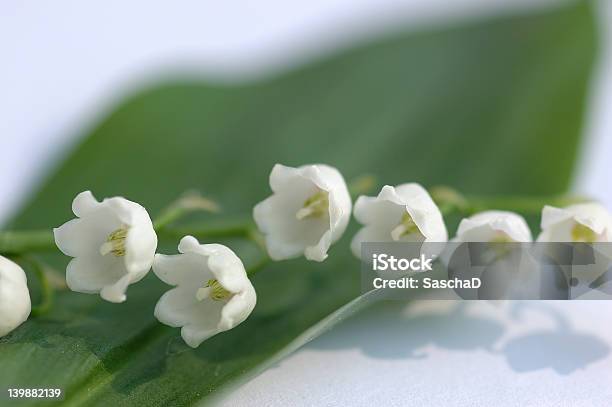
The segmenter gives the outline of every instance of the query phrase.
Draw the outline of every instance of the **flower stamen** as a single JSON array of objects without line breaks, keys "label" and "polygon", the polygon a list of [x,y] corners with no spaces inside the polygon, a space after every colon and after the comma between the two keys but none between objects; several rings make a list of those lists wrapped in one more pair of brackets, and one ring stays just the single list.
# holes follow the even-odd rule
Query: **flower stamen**
[{"label": "flower stamen", "polygon": [[503,232],[499,231],[497,231],[494,236],[489,242],[492,243],[511,243],[515,241],[507,234]]},{"label": "flower stamen", "polygon": [[126,240],[128,231],[126,227],[122,227],[114,231],[108,236],[107,240],[100,248],[100,254],[104,256],[110,253],[117,257],[125,256],[126,252],[125,241]]},{"label": "flower stamen", "polygon": [[296,213],[296,218],[299,220],[303,220],[309,218],[318,218],[323,216],[328,213],[329,207],[329,201],[328,192],[324,191],[319,191],[311,196],[304,202],[303,207],[299,209]]},{"label": "flower stamen", "polygon": [[201,301],[207,298],[211,298],[213,301],[218,301],[227,299],[233,294],[227,290],[215,279],[210,279],[206,285],[198,289],[196,296],[197,300]]},{"label": "flower stamen", "polygon": [[405,212],[402,217],[400,222],[391,232],[391,236],[394,241],[398,241],[404,236],[416,233],[421,233],[418,227],[408,212]]},{"label": "flower stamen", "polygon": [[572,240],[575,242],[587,243],[591,243],[596,242],[598,237],[596,233],[590,228],[580,223],[576,223],[574,227],[572,228],[571,233]]},{"label": "flower stamen", "polygon": [[515,242],[508,234],[502,231],[496,231],[493,237],[487,242],[492,244],[490,246],[489,252],[487,252],[488,256],[487,262],[493,262],[499,259],[506,257],[512,250],[513,243]]}]

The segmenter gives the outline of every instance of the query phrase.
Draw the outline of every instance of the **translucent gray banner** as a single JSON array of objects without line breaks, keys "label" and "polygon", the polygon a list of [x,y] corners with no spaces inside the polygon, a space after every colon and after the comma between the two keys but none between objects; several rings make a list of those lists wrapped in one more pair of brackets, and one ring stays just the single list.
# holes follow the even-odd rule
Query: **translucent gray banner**
[{"label": "translucent gray banner", "polygon": [[533,300],[612,300],[612,243],[513,243],[501,242],[481,243],[465,242],[431,243],[394,242],[390,243],[362,243],[361,282],[362,292],[380,290],[384,298],[405,300],[419,296],[427,291],[427,299],[504,300],[508,299]]}]

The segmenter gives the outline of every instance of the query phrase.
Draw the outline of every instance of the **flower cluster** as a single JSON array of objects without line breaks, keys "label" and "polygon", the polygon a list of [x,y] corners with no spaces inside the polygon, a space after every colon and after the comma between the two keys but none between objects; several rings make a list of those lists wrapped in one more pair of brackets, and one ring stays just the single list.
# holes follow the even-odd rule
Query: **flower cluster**
[{"label": "flower cluster", "polygon": [[178,255],[156,255],[157,235],[149,214],[141,205],[121,197],[108,198],[99,203],[90,192],[85,190],[73,200],[72,210],[77,217],[54,230],[56,244],[63,253],[74,258],[69,263],[66,272],[66,283],[72,291],[91,294],[98,293],[104,300],[117,303],[125,301],[128,286],[143,279],[152,267],[156,276],[164,282],[175,287],[161,297],[155,309],[155,315],[159,321],[173,327],[182,327],[181,334],[188,345],[196,347],[204,340],[220,332],[230,329],[244,321],[254,308],[256,301],[255,291],[248,278],[242,261],[228,248],[219,244],[200,244],[194,237],[186,236],[180,242]]},{"label": "flower cluster", "polygon": [[[159,321],[172,327],[180,327],[182,337],[189,346],[196,347],[212,336],[235,327],[247,319],[255,307],[257,296],[243,263],[231,249],[218,243],[202,244],[192,236],[183,236],[178,246],[178,254],[166,255],[156,254],[158,239],[156,230],[146,209],[140,205],[121,197],[107,198],[100,202],[88,190],[77,195],[72,205],[75,218],[54,230],[55,243],[62,252],[72,258],[66,269],[66,283],[71,290],[82,293],[99,294],[103,300],[115,303],[126,301],[128,287],[144,278],[151,269],[160,280],[173,287],[158,300],[154,314]],[[253,207],[253,217],[256,225],[262,235],[269,258],[277,261],[303,256],[308,260],[322,263],[327,257],[332,245],[339,240],[347,228],[352,213],[362,227],[351,240],[351,251],[360,258],[362,242],[417,242],[427,251],[428,243],[443,243],[449,240],[442,212],[424,187],[413,182],[394,186],[385,185],[377,196],[357,196],[354,211],[346,181],[337,169],[323,164],[307,165],[296,168],[276,164],[271,172],[269,182],[273,194]],[[612,216],[601,204],[585,203],[562,208],[546,206],[542,213],[541,232],[537,240],[543,242],[608,242],[612,240]],[[532,242],[531,232],[524,218],[517,213],[501,211],[485,211],[462,220],[453,241],[466,242]],[[24,271],[16,264],[0,256],[0,336],[6,335],[27,319],[32,309]]]},{"label": "flower cluster", "polygon": [[[587,243],[612,242],[612,216],[608,210],[599,203],[590,202],[572,205],[564,208],[548,206],[543,207],[541,222],[541,232],[537,238],[537,242],[566,242]],[[496,242],[529,242],[533,240],[530,230],[524,218],[516,213],[501,211],[484,211],[464,220],[460,223],[455,241]]]}]

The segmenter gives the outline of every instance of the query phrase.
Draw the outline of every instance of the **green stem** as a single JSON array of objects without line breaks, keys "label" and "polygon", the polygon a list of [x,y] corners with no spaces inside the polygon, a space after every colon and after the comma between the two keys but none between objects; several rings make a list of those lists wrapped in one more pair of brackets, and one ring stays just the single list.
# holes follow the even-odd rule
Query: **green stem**
[{"label": "green stem", "polygon": [[560,196],[534,197],[508,196],[506,197],[481,197],[471,196],[466,199],[470,204],[469,212],[472,214],[484,210],[494,209],[501,210],[511,211],[520,213],[524,215],[537,215],[541,214],[543,207],[547,205],[557,207],[565,207],[573,204],[590,201],[582,197]]},{"label": "green stem", "polygon": [[[7,255],[19,255],[24,253],[52,251],[57,249],[52,231],[48,230],[36,230],[34,231],[8,231],[0,232],[0,254]],[[161,237],[176,238],[180,238],[186,235],[193,235],[200,238],[206,239],[229,238],[233,237],[253,239],[254,227],[252,223],[248,222],[226,226],[222,226],[205,228],[197,228],[189,227],[175,228],[165,227],[158,232]]]},{"label": "green stem", "polygon": [[271,261],[271,260],[266,254],[266,256],[252,266],[248,268],[246,272],[248,277],[251,278],[256,274],[267,266]]},{"label": "green stem", "polygon": [[[463,216],[468,216],[480,211],[493,209],[513,211],[526,215],[540,214],[545,204],[560,207],[589,200],[584,198],[563,196],[535,197],[490,197],[464,196],[452,189],[447,187],[431,188],[431,194],[445,216],[453,213],[457,213]],[[160,237],[175,238],[181,238],[186,235],[192,235],[201,239],[243,238],[253,241],[261,247],[266,248],[252,221],[249,221],[227,225],[204,227],[170,227],[169,225],[187,213],[193,210],[201,210],[205,207],[212,210],[209,206],[210,202],[202,198],[183,198],[182,204],[172,206],[154,223]],[[52,230],[36,230],[34,231],[10,231],[0,232],[0,254],[9,255],[18,255],[24,253],[50,251],[56,249]]]},{"label": "green stem", "polygon": [[32,316],[38,316],[43,315],[50,311],[53,304],[54,294],[54,289],[48,278],[46,273],[41,264],[33,258],[28,256],[19,256],[15,259],[21,263],[25,263],[30,267],[26,268],[35,274],[39,282],[41,289],[41,300],[40,304],[33,306],[31,312]]},{"label": "green stem", "polygon": [[206,227],[196,228],[192,227],[170,228],[166,228],[160,231],[160,235],[167,237],[182,238],[183,236],[190,235],[200,239],[242,238],[252,241],[260,250],[264,256],[256,263],[247,269],[247,276],[252,277],[260,271],[272,261],[268,256],[263,237],[258,231],[255,225],[249,221],[215,227]]},{"label": "green stem", "polygon": [[352,199],[356,199],[360,195],[366,194],[372,191],[376,185],[376,179],[373,175],[366,174],[353,179],[348,186],[350,196],[351,195]]},{"label": "green stem", "polygon": [[237,238],[246,238],[250,239],[254,226],[249,222],[245,223],[240,223],[215,227],[177,227],[171,228],[169,227],[159,231],[160,236],[176,238],[181,238],[187,235],[191,235],[197,238],[204,239]]},{"label": "green stem", "polygon": [[430,192],[434,200],[438,205],[445,216],[452,213],[457,213],[464,216],[468,216],[484,210],[503,210],[516,212],[526,215],[539,215],[545,205],[560,207],[564,207],[572,204],[589,201],[587,198],[558,195],[550,196],[501,196],[495,197],[469,196],[465,196],[450,187],[441,186],[432,188]]},{"label": "green stem", "polygon": [[56,247],[52,230],[37,230],[35,231],[10,231],[0,232],[0,253],[8,255],[15,254],[19,254],[27,252],[37,252],[54,250]]},{"label": "green stem", "polygon": [[516,196],[512,197],[494,197],[490,198],[474,197],[469,197],[468,200],[470,203],[472,213],[478,212],[484,210],[491,209],[495,209],[518,212],[524,215],[538,215],[542,213],[542,209],[547,205],[559,207],[563,207],[574,204],[587,201],[583,198],[564,196],[534,197],[527,197]]},{"label": "green stem", "polygon": [[174,222],[186,214],[187,211],[183,208],[179,207],[171,207],[166,210],[155,220],[154,224],[154,228],[157,232],[163,229],[168,225]]},{"label": "green stem", "polygon": [[197,193],[191,192],[185,194],[166,208],[154,222],[154,227],[156,231],[160,231],[169,225],[192,212],[200,211],[213,212],[219,212],[219,207],[215,202],[203,197]]}]

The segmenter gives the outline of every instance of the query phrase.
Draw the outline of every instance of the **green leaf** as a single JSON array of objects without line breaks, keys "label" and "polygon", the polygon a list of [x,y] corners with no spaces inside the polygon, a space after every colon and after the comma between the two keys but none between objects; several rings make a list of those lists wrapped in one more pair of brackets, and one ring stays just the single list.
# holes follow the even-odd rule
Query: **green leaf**
[{"label": "green leaf", "polygon": [[[77,193],[89,188],[99,197],[122,195],[143,204],[154,214],[187,189],[197,189],[224,207],[223,219],[249,216],[252,206],[269,194],[268,174],[275,162],[293,165],[321,162],[337,166],[349,181],[365,173],[374,174],[381,185],[416,181],[428,186],[447,184],[468,193],[550,194],[563,191],[568,186],[579,141],[586,91],[596,49],[592,10],[584,1],[564,8],[384,38],[267,81],[232,87],[182,79],[138,93],[101,121],[44,184],[11,226],[22,228],[54,227],[71,218],[70,202]],[[323,264],[299,260],[275,263],[254,277],[259,303],[253,315],[236,329],[216,336],[194,351],[183,344],[177,330],[158,324],[152,314],[157,299],[167,288],[152,275],[128,290],[128,302],[118,305],[106,303],[97,296],[65,292],[59,294],[53,311],[45,317],[33,318],[0,342],[0,392],[6,387],[60,387],[66,391],[65,405],[188,405],[208,400],[262,370],[369,300],[359,297],[359,262],[350,255],[348,244],[357,227],[354,223]],[[250,260],[254,249],[235,241],[226,243]],[[56,254],[46,259],[59,269],[65,268],[68,258]],[[177,242],[166,239],[159,251],[174,253]]]}]

